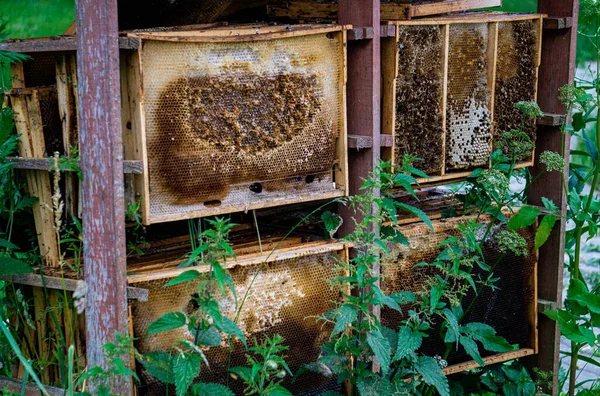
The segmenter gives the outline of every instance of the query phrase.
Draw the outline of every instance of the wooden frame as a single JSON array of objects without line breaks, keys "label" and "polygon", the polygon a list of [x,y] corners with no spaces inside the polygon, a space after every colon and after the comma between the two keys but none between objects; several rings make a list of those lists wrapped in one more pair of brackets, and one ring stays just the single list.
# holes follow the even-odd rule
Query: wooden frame
[{"label": "wooden frame", "polygon": [[[415,18],[440,14],[465,11],[480,8],[485,8],[501,6],[501,0],[448,0],[438,2],[419,4],[382,3],[380,16],[381,20],[409,20]],[[338,15],[338,4],[317,3],[303,0],[299,1],[289,1],[282,5],[278,4],[268,6],[268,14],[273,17],[281,17],[300,20],[307,19],[336,19]]]},{"label": "wooden frame", "polygon": [[[503,22],[534,21],[539,26],[536,31],[541,32],[544,15],[538,14],[512,14],[484,12],[455,16],[451,16],[405,21],[388,22],[386,26],[395,26],[395,37],[382,38],[382,101],[383,105],[382,118],[382,134],[391,135],[395,142],[396,130],[396,80],[398,76],[398,66],[399,58],[398,43],[400,32],[399,26],[440,26],[443,37],[443,45],[441,53],[442,74],[443,78],[441,105],[442,110],[441,125],[443,131],[442,142],[442,168],[438,170],[439,174],[426,179],[419,179],[417,183],[428,186],[443,184],[463,180],[472,172],[464,170],[448,170],[446,162],[447,118],[448,79],[449,75],[449,32],[450,26],[468,24],[479,25],[488,24],[487,69],[487,89],[489,93],[489,101],[488,105],[491,117],[489,123],[492,134],[490,150],[493,150],[494,123],[496,72],[498,41],[498,24]],[[395,151],[393,146],[382,150],[382,157],[395,163]],[[536,70],[535,74],[538,75],[539,61],[541,54],[541,34],[540,34],[538,52],[535,64]],[[531,159],[518,164],[519,168],[533,166],[533,154]],[[533,99],[537,98],[537,90],[535,94]]]}]

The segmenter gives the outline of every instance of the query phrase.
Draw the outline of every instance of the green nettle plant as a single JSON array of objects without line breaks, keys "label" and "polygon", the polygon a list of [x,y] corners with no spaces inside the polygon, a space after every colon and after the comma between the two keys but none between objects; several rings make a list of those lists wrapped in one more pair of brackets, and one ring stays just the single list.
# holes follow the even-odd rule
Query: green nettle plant
[{"label": "green nettle plant", "polygon": [[246,385],[244,394],[252,395],[292,396],[292,394],[280,384],[287,375],[293,375],[285,362],[283,354],[288,348],[283,345],[283,338],[276,334],[272,339],[265,335],[265,340],[260,343],[255,340],[255,346],[248,348],[254,355],[246,355],[248,363],[248,367],[235,367],[230,370],[234,379],[240,378]]},{"label": "green nettle plant", "polygon": [[[334,280],[344,296],[338,307],[324,315],[320,320],[333,325],[330,341],[323,346],[319,361],[305,366],[303,370],[313,370],[329,376],[335,375],[339,381],[351,384],[353,394],[369,395],[373,394],[450,395],[450,384],[442,371],[451,352],[460,348],[483,367],[480,347],[491,352],[505,352],[517,348],[498,335],[492,327],[484,323],[464,322],[482,289],[495,287],[494,269],[506,254],[529,255],[528,242],[516,231],[534,224],[540,211],[530,207],[523,208],[509,220],[505,214],[523,202],[529,185],[538,177],[516,170],[516,164],[532,155],[533,142],[521,129],[505,132],[491,159],[492,166],[489,170],[477,169],[470,175],[460,196],[470,220],[458,226],[458,236],[446,239],[439,247],[442,251],[432,263],[419,263],[416,267],[430,267],[433,274],[427,277],[424,288],[417,292],[401,291],[386,296],[379,287],[379,278],[374,271],[390,257],[389,243],[409,244],[408,240],[396,228],[398,211],[405,211],[417,216],[431,228],[432,224],[421,210],[392,199],[391,189],[400,186],[416,198],[412,185],[417,184],[414,176],[427,177],[411,165],[417,159],[406,155],[401,166],[395,169],[388,163],[382,162],[362,187],[363,194],[343,200],[355,213],[354,232],[343,239],[353,244],[355,253],[348,263],[340,261],[339,266],[344,275]],[[384,307],[406,313],[398,330],[383,327],[373,312]],[[418,351],[425,338],[439,336],[447,344],[443,356],[427,356]],[[522,102],[515,105],[523,114],[523,124],[542,114],[535,103]],[[547,240],[552,228],[554,214],[548,214],[549,220],[543,220],[536,235],[536,248]],[[501,254],[497,262],[487,263],[483,253],[486,245],[498,249]],[[523,189],[516,192],[510,190],[510,181],[513,176],[528,180]],[[339,225],[327,211],[322,217],[329,231],[335,231]],[[465,307],[464,300],[469,292],[475,292],[475,298]],[[435,334],[433,323],[441,323],[439,334]],[[379,370],[373,370],[372,356],[376,359]],[[485,276],[473,272],[477,267]],[[548,201],[552,211],[557,209]]]}]

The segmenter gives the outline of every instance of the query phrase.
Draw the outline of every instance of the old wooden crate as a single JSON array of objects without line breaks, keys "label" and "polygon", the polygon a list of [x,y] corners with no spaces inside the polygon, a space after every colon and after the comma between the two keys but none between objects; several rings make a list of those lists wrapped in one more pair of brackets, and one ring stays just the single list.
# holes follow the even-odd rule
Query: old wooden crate
[{"label": "old wooden crate", "polygon": [[[541,49],[542,15],[489,13],[474,13],[451,17],[391,22],[396,37],[382,39],[382,88],[383,92],[382,133],[394,136],[394,146],[383,154],[394,163],[399,163],[405,153],[422,158],[416,165],[433,177],[428,182],[458,179],[469,174],[469,170],[476,167],[487,167],[498,133],[520,128],[522,120],[513,105],[520,101],[535,101],[537,96],[537,80]],[[535,124],[526,125],[526,132],[535,140]],[[527,160],[518,166],[531,166],[531,161]]]},{"label": "old wooden crate", "polygon": [[[219,26],[215,24],[165,30],[129,32],[121,34],[122,104],[124,153],[125,165],[140,165],[132,173],[140,173],[126,180],[126,195],[129,200],[141,200],[143,223],[150,224],[339,197],[347,194],[346,105],[346,27],[335,25],[270,26],[266,25]],[[11,94],[14,103],[22,103],[26,94],[35,99],[54,94],[53,123],[24,122],[17,125],[24,136],[30,134],[32,125],[38,127],[44,135],[55,136],[54,129],[62,123],[63,143],[57,142],[62,154],[72,144],[77,144],[76,79],[74,56],[45,52],[21,70],[26,90],[14,90]],[[75,46],[74,37],[62,37],[13,42],[2,47],[10,49],[67,51]],[[46,146],[33,155],[37,158],[53,154],[47,141]],[[27,121],[29,115],[15,108],[17,118]],[[40,88],[33,85],[37,82],[51,88]]]},{"label": "old wooden crate", "polygon": [[[498,277],[495,291],[488,287],[479,289],[477,297],[472,290],[464,297],[463,306],[473,305],[463,323],[478,322],[490,325],[511,344],[516,344],[520,347],[514,351],[498,354],[481,351],[487,365],[538,353],[537,327],[537,269],[538,255],[534,245],[536,226],[517,231],[528,243],[528,255],[520,256],[510,252],[505,254],[501,253],[492,238],[485,245],[483,251],[487,263],[493,270],[494,277]],[[416,292],[423,291],[428,278],[437,274],[436,270],[430,267],[414,267],[421,262],[431,263],[440,254],[444,247],[439,245],[448,238],[458,236],[457,224],[465,224],[470,220],[477,220],[474,215],[433,221],[434,231],[422,223],[400,226],[400,230],[409,240],[410,246],[395,244],[391,250],[392,257],[382,267],[381,289],[386,293],[405,291]],[[444,371],[448,375],[480,366],[460,347],[458,351],[454,350],[447,359],[449,365]],[[407,319],[407,309],[402,313],[383,307],[381,314],[382,325],[392,328],[397,328],[403,319]],[[443,357],[446,346],[441,338],[434,336],[425,339],[421,351],[431,356],[438,355]],[[478,268],[473,269],[474,278],[479,274],[485,279],[489,273]],[[503,230],[505,226],[493,226],[491,236]],[[439,330],[434,326],[431,334],[438,334]]]},{"label": "old wooden crate", "polygon": [[[277,250],[273,253],[253,254],[238,255],[236,260],[227,262],[225,266],[233,279],[239,304],[250,287],[251,291],[243,306],[237,305],[232,293],[218,296],[221,313],[233,320],[239,308],[238,323],[249,344],[262,339],[262,335],[281,335],[289,349],[286,353],[286,362],[294,373],[304,364],[316,361],[321,351],[321,346],[329,337],[332,327],[321,322],[317,322],[317,318],[335,307],[340,294],[327,281],[339,276],[339,260],[347,260],[347,249],[343,243],[329,242],[314,242]],[[178,311],[190,316],[198,309],[192,297],[198,290],[193,286],[182,284],[165,287],[168,280],[187,270],[168,265],[163,271],[144,272],[141,265],[128,276],[130,285],[149,290],[148,302],[132,302],[132,330],[137,340],[135,345],[141,353],[157,351],[168,351],[178,339],[193,340],[193,334],[185,328],[147,335],[148,326],[167,312]],[[211,366],[203,367],[198,380],[202,382],[225,383],[229,375],[227,371],[229,352],[226,337],[220,345],[204,351]],[[320,394],[327,390],[340,390],[335,378],[327,378],[315,373],[306,373],[294,380],[286,379],[284,385],[293,392],[304,392],[308,394]],[[142,370],[143,385],[148,395],[163,395],[166,391],[165,386]],[[234,339],[232,343],[231,367],[245,365],[247,352],[240,340]],[[243,383],[230,380],[229,383],[240,395],[243,391]],[[209,269],[205,266],[193,268],[201,272]]]}]

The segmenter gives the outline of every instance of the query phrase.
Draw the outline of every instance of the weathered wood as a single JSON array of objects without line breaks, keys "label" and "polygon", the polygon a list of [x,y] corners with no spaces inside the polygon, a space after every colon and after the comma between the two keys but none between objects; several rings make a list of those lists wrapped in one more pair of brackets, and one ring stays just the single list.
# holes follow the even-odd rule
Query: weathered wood
[{"label": "weathered wood", "polygon": [[[77,37],[73,36],[54,36],[50,37],[29,39],[14,39],[5,41],[0,43],[0,50],[4,50],[14,52],[27,53],[46,52],[69,53],[75,52],[77,49]],[[137,49],[139,46],[139,42],[136,38],[128,37],[118,37],[119,48],[124,49]]]},{"label": "weathered wood", "polygon": [[[365,149],[373,147],[373,138],[369,136],[353,135],[348,135],[348,148],[359,150]],[[380,137],[380,145],[382,148],[387,147],[392,147],[393,143],[393,136],[381,134]]]},{"label": "weathered wood", "polygon": [[540,126],[549,126],[558,127],[562,125],[565,119],[565,115],[563,114],[555,114],[547,113],[542,117],[537,119],[537,125]]},{"label": "weathered wood", "polygon": [[373,39],[373,31],[374,29],[370,27],[366,27],[368,28],[355,28],[349,29],[347,33],[348,35],[348,40],[352,41],[356,40]]},{"label": "weathered wood", "polygon": [[458,12],[481,8],[498,7],[502,6],[502,0],[454,0],[452,1],[448,1],[425,4],[417,4],[411,5],[408,11],[408,19],[426,16]]},{"label": "weathered wood", "polygon": [[543,22],[543,28],[551,30],[564,29],[573,28],[573,17],[546,17]]},{"label": "weathered wood", "polygon": [[[564,85],[572,82],[574,77],[579,0],[539,0],[538,11],[556,18],[572,18],[573,27],[562,29],[545,29],[543,36],[543,49],[539,76],[538,99],[542,112],[553,114],[565,114],[565,109],[558,99],[558,89]],[[565,221],[563,217],[557,224],[547,243],[540,250],[540,262],[538,274],[539,298],[554,303],[559,307],[562,303],[563,269],[564,263]],[[560,336],[557,324],[544,315],[539,315],[539,342],[542,347],[537,355],[527,360],[530,366],[554,373],[552,395],[558,394],[557,384],[559,368],[559,348]],[[565,215],[567,203],[563,192],[561,175],[557,172],[550,172],[542,175],[531,187],[529,197],[531,203],[540,205],[542,197],[552,199]],[[570,138],[564,139],[558,127],[540,125],[538,129],[538,136],[544,137],[536,140],[536,158],[545,151],[563,152],[566,163],[569,163]],[[543,171],[544,165],[537,161],[532,173],[537,174]]]},{"label": "weathered wood", "polygon": [[[31,383],[27,384],[25,388],[25,392],[21,394],[22,386],[22,382],[18,380],[6,377],[0,377],[0,389],[8,388],[8,390],[16,394],[27,396],[38,396],[41,394],[38,388],[35,384]],[[48,386],[45,386],[46,392],[47,390],[49,396],[64,396],[66,391],[62,389]]]},{"label": "weathered wood", "polygon": [[[125,212],[123,192],[123,150],[121,122],[117,0],[77,0],[77,63],[81,165],[83,176],[82,199],[83,205],[84,275],[87,286],[86,312],[87,357],[89,366],[109,367],[101,346],[114,338],[116,332],[126,335],[128,327],[126,276]],[[121,377],[112,380],[112,393],[127,395],[131,388],[131,378]],[[93,393],[96,385],[93,380],[89,387]]]},{"label": "weathered wood", "polygon": [[[45,287],[52,290],[64,290],[74,292],[78,288],[80,280],[70,279],[65,279],[57,277],[45,276],[43,278],[39,275],[35,274],[22,274],[24,275],[19,275],[4,277],[1,278],[4,279],[9,280],[15,283],[20,284],[38,287]],[[131,300],[138,300],[144,302],[148,300],[148,290],[134,287],[127,287],[127,298]]]},{"label": "weathered wood", "polygon": [[[34,158],[12,157],[7,157],[6,161],[15,164],[12,166],[16,169],[40,170],[49,171],[52,169],[53,165],[50,158]],[[123,160],[123,174],[143,174],[143,165],[142,161],[136,160]],[[66,172],[72,172],[69,168]]]},{"label": "weathered wood", "polygon": [[[522,358],[528,356],[533,355],[535,352],[533,348],[524,348],[514,351],[496,354],[488,357],[482,358],[486,366],[500,363],[510,361],[516,359]],[[448,367],[443,370],[445,375],[450,375],[470,370],[476,368],[481,367],[477,362],[473,361],[466,362],[454,365]]]}]

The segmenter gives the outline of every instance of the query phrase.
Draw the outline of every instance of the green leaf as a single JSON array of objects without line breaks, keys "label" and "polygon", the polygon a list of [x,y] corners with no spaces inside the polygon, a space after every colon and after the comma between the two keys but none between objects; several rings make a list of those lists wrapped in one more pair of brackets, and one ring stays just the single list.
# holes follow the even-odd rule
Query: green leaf
[{"label": "green leaf", "polygon": [[386,378],[371,376],[373,377],[359,377],[357,381],[357,387],[359,391],[360,396],[387,396],[395,394],[395,390],[392,383]]},{"label": "green leaf", "polygon": [[415,198],[417,198],[417,197],[412,186],[412,184],[416,184],[417,183],[415,178],[409,175],[401,173],[399,173],[395,175],[394,180],[394,184],[403,187],[409,194]]},{"label": "green leaf", "polygon": [[391,242],[408,246],[411,245],[409,241],[403,234],[393,227],[389,226],[385,226],[381,228],[381,236],[385,239],[390,240]]},{"label": "green leaf", "polygon": [[542,197],[542,201],[545,208],[549,211],[553,213],[555,213],[559,212],[559,208],[554,204],[553,200]]},{"label": "green leaf", "polygon": [[228,242],[224,240],[220,240],[218,243],[219,247],[230,257],[235,258],[236,256],[231,246]]},{"label": "green leaf", "polygon": [[570,191],[569,195],[568,204],[571,211],[573,215],[581,210],[582,204],[581,198],[576,190],[574,188]]},{"label": "green leaf", "polygon": [[432,224],[430,220],[426,214],[421,210],[413,206],[404,204],[400,202],[395,202],[396,206],[402,210],[406,211],[418,217],[422,221],[433,231],[434,229]]},{"label": "green leaf", "polygon": [[220,290],[222,294],[223,293],[225,292],[225,284],[227,275],[225,273],[220,263],[216,261],[212,263],[212,270]]},{"label": "green leaf", "polygon": [[434,358],[426,356],[420,356],[416,362],[415,369],[421,376],[423,378],[424,382],[435,387],[441,396],[450,396],[449,386],[448,381],[441,368]]},{"label": "green leaf", "polygon": [[381,330],[382,334],[385,336],[388,341],[390,345],[390,350],[393,351],[391,352],[396,351],[397,347],[398,339],[398,335],[394,330],[387,327],[382,327]]},{"label": "green leaf", "polygon": [[33,272],[33,269],[26,263],[12,258],[7,256],[0,256],[0,276],[6,276],[24,274]]},{"label": "green leaf", "polygon": [[524,206],[518,211],[516,215],[511,218],[508,224],[508,228],[511,230],[517,230],[531,226],[535,222],[541,211],[537,208],[529,206]]},{"label": "green leaf", "polygon": [[342,224],[342,218],[336,214],[329,211],[325,211],[321,216],[321,219],[323,222],[327,231],[332,239],[334,235]]},{"label": "green leaf", "polygon": [[505,352],[513,350],[513,346],[506,341],[503,337],[497,336],[494,328],[484,323],[473,322],[464,326],[468,334],[473,340],[481,342],[485,349],[492,352]]},{"label": "green leaf", "polygon": [[230,369],[230,373],[231,372],[240,377],[244,382],[248,383],[252,382],[252,371],[249,367],[237,366],[239,367],[234,367]]},{"label": "green leaf", "polygon": [[220,384],[210,383],[197,383],[192,385],[193,396],[236,396],[230,389],[225,386]]},{"label": "green leaf", "polygon": [[197,257],[203,253],[204,252],[208,250],[209,246],[210,245],[203,244],[205,245],[201,245],[195,249],[194,250],[186,261],[179,265],[178,267],[187,267],[194,263]]},{"label": "green leaf", "polygon": [[367,333],[367,342],[371,348],[380,365],[382,373],[384,376],[388,373],[390,366],[391,356],[391,352],[390,345],[387,339],[383,335],[380,331],[377,330]]},{"label": "green leaf", "polygon": [[141,362],[148,373],[161,382],[168,384],[174,384],[174,379],[171,364],[172,366],[172,356],[165,352],[161,351],[156,351],[145,354]]},{"label": "green leaf", "polygon": [[222,325],[220,330],[229,335],[232,335],[240,339],[245,346],[247,345],[245,336],[243,332],[237,324],[227,317],[223,315],[222,321]]},{"label": "green leaf", "polygon": [[292,396],[292,393],[283,387],[282,385],[278,384],[275,388],[266,393],[266,396]]},{"label": "green leaf", "polygon": [[445,342],[458,342],[460,337],[460,333],[458,321],[454,313],[450,310],[446,308],[443,312],[446,319],[447,326],[447,331],[445,339]]},{"label": "green leaf", "polygon": [[374,241],[375,245],[376,244],[388,255],[390,254],[389,250],[386,245],[383,241],[377,238]]},{"label": "green leaf", "polygon": [[431,288],[430,295],[430,312],[434,312],[443,294],[443,290],[441,286],[436,284],[436,285]]},{"label": "green leaf", "polygon": [[185,325],[187,321],[185,314],[178,312],[169,312],[160,317],[159,319],[149,325],[147,331],[148,335],[162,332],[170,330],[176,329]]},{"label": "green leaf", "polygon": [[422,343],[423,338],[419,331],[415,331],[411,328],[407,326],[404,326],[400,328],[398,335],[397,347],[396,352],[393,358],[394,362],[402,359],[410,355],[415,353],[420,347]]},{"label": "green leaf", "polygon": [[177,396],[185,396],[187,392],[194,380],[200,373],[201,363],[202,359],[199,355],[193,354],[180,354],[174,359],[173,368],[173,374],[175,379],[176,393]]},{"label": "green leaf", "polygon": [[587,287],[584,282],[578,279],[571,279],[568,291],[568,299],[576,302],[585,307],[590,311],[596,314],[600,314],[600,296],[589,292]]},{"label": "green leaf", "polygon": [[485,366],[485,363],[481,357],[476,342],[468,337],[464,336],[460,337],[459,341],[465,350],[466,353],[470,356],[481,366]]},{"label": "green leaf", "polygon": [[572,123],[572,125],[575,131],[579,131],[585,128],[586,123],[582,112],[578,112],[573,114]]},{"label": "green leaf", "polygon": [[222,336],[219,332],[216,327],[212,326],[205,330],[201,330],[198,335],[198,344],[211,347],[215,347],[220,345],[222,341]]},{"label": "green leaf", "polygon": [[537,249],[541,247],[548,239],[551,233],[556,222],[556,215],[552,214],[544,216],[542,220],[539,225],[538,229],[535,236],[535,248]]},{"label": "green leaf", "polygon": [[359,313],[357,308],[349,304],[343,304],[340,308],[335,317],[335,325],[331,335],[332,338],[343,331],[351,324],[356,321]]},{"label": "green leaf", "polygon": [[189,282],[199,277],[202,274],[198,271],[194,270],[189,270],[182,273],[176,277],[170,280],[164,287],[167,287],[175,285],[182,283]]},{"label": "green leaf", "polygon": [[3,247],[9,249],[15,250],[19,250],[20,249],[18,246],[11,242],[3,238],[0,238],[0,247]]}]

